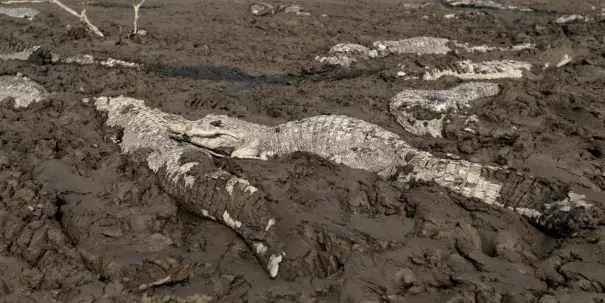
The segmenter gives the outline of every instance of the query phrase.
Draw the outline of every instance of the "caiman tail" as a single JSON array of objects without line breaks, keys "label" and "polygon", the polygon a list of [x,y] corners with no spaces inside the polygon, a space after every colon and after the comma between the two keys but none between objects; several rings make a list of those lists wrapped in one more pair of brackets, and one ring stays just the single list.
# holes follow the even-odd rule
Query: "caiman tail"
[{"label": "caiman tail", "polygon": [[461,195],[472,198],[477,198],[488,204],[510,209],[526,218],[537,227],[555,236],[572,236],[581,230],[594,228],[605,221],[603,210],[584,201],[582,196],[571,192],[566,184],[535,177],[507,169],[473,163],[467,161],[436,158],[429,153],[410,149],[403,151],[402,155],[405,165],[397,177],[399,181],[406,182],[418,180],[432,181]]},{"label": "caiman tail", "polygon": [[[158,179],[164,190],[176,200],[179,207],[199,216],[219,222],[231,228],[245,241],[269,275],[273,278],[277,276],[280,263],[284,255],[280,242],[275,232],[275,219],[267,207],[268,203],[263,193],[243,179],[239,178],[219,169],[217,170],[212,163],[208,165],[202,165],[198,163],[189,170],[187,177],[175,178],[165,169],[161,169],[158,173]],[[186,178],[194,178],[196,182],[190,183]]]}]

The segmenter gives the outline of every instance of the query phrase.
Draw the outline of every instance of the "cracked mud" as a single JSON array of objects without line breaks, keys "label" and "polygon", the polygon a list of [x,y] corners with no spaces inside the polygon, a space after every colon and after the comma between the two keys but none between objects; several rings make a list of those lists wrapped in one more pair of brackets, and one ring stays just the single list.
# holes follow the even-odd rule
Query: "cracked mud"
[{"label": "cracked mud", "polygon": [[[298,279],[270,279],[248,246],[230,228],[186,211],[163,188],[156,174],[147,168],[145,150],[126,155],[120,152],[121,129],[106,126],[107,115],[80,101],[84,98],[123,95],[144,100],[148,106],[196,120],[207,114],[226,114],[269,126],[323,114],[342,114],[369,121],[396,133],[416,148],[487,165],[504,166],[556,182],[569,183],[597,207],[603,208],[605,128],[605,24],[600,1],[484,1],[489,5],[446,6],[440,1],[361,1],[308,1],[301,5],[305,14],[279,12],[256,16],[249,11],[253,1],[148,1],[142,6],[140,26],[150,34],[127,39],[133,14],[127,5],[113,1],[65,2],[73,8],[86,8],[88,17],[107,35],[105,39],[95,38],[59,9],[49,4],[30,4],[38,13],[33,20],[0,15],[0,51],[39,45],[70,56],[81,54],[180,69],[184,66],[229,66],[247,76],[192,77],[122,67],[54,63],[41,55],[28,61],[12,60],[0,61],[0,76],[24,75],[51,93],[47,100],[16,108],[12,97],[0,101],[0,302],[549,302],[602,302],[605,298],[605,228],[599,225],[568,238],[554,238],[536,229],[516,213],[459,195],[433,183],[402,184],[300,152],[266,161],[223,158],[203,161],[206,169],[220,168],[247,181],[264,192],[273,212],[279,215],[275,229],[287,248],[286,256],[299,262],[288,275]],[[496,79],[501,93],[471,103],[464,116],[453,116],[443,129],[441,138],[407,133],[389,112],[389,101],[404,89],[445,90],[469,81],[446,75],[433,81],[395,78],[402,69],[419,75],[436,67],[447,67],[462,61],[514,60],[532,63],[532,70],[518,79]],[[346,67],[330,65],[314,59],[339,43],[371,46],[374,41],[391,41],[422,36],[440,37],[474,46],[485,45],[504,48],[531,42],[537,47],[523,50],[435,54],[394,54],[369,60],[359,59]],[[298,81],[247,81],[265,75],[282,75]],[[558,23],[560,16],[589,16]],[[417,119],[434,119],[429,113],[414,113]],[[572,60],[557,67],[566,54]],[[502,9],[511,6],[533,10]],[[275,8],[285,3],[269,2]]]}]

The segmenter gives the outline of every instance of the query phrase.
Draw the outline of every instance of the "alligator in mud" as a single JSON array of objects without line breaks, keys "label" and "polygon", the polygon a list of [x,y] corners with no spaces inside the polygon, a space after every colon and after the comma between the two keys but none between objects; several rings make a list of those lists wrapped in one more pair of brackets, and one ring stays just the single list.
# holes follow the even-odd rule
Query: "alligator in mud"
[{"label": "alligator in mud", "polygon": [[462,111],[471,107],[470,103],[478,99],[495,96],[500,93],[500,87],[497,83],[479,82],[469,82],[444,90],[431,90],[413,89],[403,90],[392,98],[389,104],[389,110],[399,124],[408,132],[417,135],[429,135],[435,137],[442,137],[442,132],[449,119],[454,118],[462,113]]},{"label": "alligator in mud", "polygon": [[582,196],[568,191],[568,186],[547,181],[503,168],[477,164],[462,160],[440,159],[427,152],[418,150],[410,146],[397,135],[374,124],[347,116],[337,115],[316,116],[271,127],[257,124],[224,115],[208,115],[202,119],[194,121],[176,121],[169,126],[175,137],[225,156],[240,158],[267,160],[274,156],[285,155],[299,151],[311,153],[352,168],[374,172],[382,177],[404,182],[434,182],[452,191],[470,198],[477,198],[487,204],[510,209],[526,218],[540,229],[559,236],[573,235],[582,229],[595,227],[603,222],[603,211],[582,200]]},{"label": "alligator in mud", "polygon": [[144,101],[125,97],[109,98],[105,96],[85,101],[90,102],[100,111],[107,112],[107,125],[123,128],[123,135],[120,146],[124,153],[135,152],[142,149],[152,150],[147,159],[149,168],[158,174],[160,182],[164,189],[178,200],[179,206],[202,217],[220,222],[234,230],[248,245],[271,277],[276,277],[284,254],[274,232],[275,220],[262,193],[248,182],[220,169],[204,167],[200,162],[182,162],[187,152],[200,151],[196,147],[171,139],[168,126],[177,121],[185,121],[180,116],[145,107]]},{"label": "alligator in mud", "polygon": [[22,18],[30,20],[30,21],[34,19],[34,17],[40,13],[39,11],[31,8],[25,7],[0,7],[0,15],[6,15],[10,17],[18,18]]},{"label": "alligator in mud", "polygon": [[[124,153],[133,153],[143,151],[151,151],[147,155],[147,166],[158,175],[158,182],[167,193],[173,197],[180,208],[204,218],[216,221],[234,230],[236,234],[244,240],[270,277],[274,278],[279,274],[281,279],[292,280],[298,277],[310,275],[324,277],[339,271],[338,266],[333,264],[326,265],[323,261],[323,256],[314,251],[310,251],[310,255],[286,257],[281,240],[278,236],[276,228],[277,218],[272,210],[263,192],[246,181],[216,166],[210,155],[194,145],[173,139],[168,126],[178,121],[188,122],[179,116],[146,107],[144,101],[125,97],[110,98],[100,97],[92,99],[83,99],[84,104],[91,104],[101,113],[105,113],[107,126],[122,128],[123,130],[119,145]],[[49,95],[40,97],[37,91],[39,84],[20,76],[0,76],[0,101],[5,102],[10,99],[17,101],[19,97],[31,93],[31,98],[25,103],[13,102],[14,107],[26,107],[32,103],[46,99]],[[196,160],[189,161],[190,157]]]},{"label": "alligator in mud", "polygon": [[533,12],[536,10],[529,8],[519,7],[511,5],[506,5],[502,3],[496,1],[486,0],[488,1],[482,0],[443,0],[439,2],[446,7],[472,8],[485,9],[508,10],[527,12]]},{"label": "alligator in mud", "polygon": [[0,95],[0,101],[10,97],[14,100],[14,107],[28,107],[31,103],[40,101],[50,96],[47,90],[41,85],[36,82],[29,79],[21,74],[14,76],[8,75],[0,76]]},{"label": "alligator in mud", "polygon": [[[107,125],[124,129],[120,146],[125,154],[145,150],[150,151],[147,158],[149,168],[157,173],[160,184],[174,197],[180,207],[198,215],[221,223],[231,228],[245,241],[269,275],[274,278],[279,274],[283,279],[293,279],[302,274],[326,274],[321,258],[310,260],[321,265],[310,265],[306,257],[288,258],[284,252],[285,248],[278,233],[279,218],[262,192],[247,181],[215,166],[211,159],[211,155],[268,160],[273,156],[301,151],[315,154],[341,164],[374,172],[381,176],[402,182],[431,181],[462,195],[479,199],[487,204],[509,208],[527,218],[540,228],[562,236],[571,235],[582,229],[594,227],[602,222],[602,210],[583,201],[581,196],[570,193],[560,184],[554,184],[504,169],[461,161],[436,158],[429,153],[414,149],[398,136],[376,125],[350,117],[337,115],[317,116],[272,127],[256,124],[223,115],[208,115],[200,120],[190,121],[179,116],[146,107],[144,101],[125,97],[85,99],[99,111],[107,114]],[[187,160],[190,153],[197,154],[195,162]],[[319,273],[316,268],[325,272]]]},{"label": "alligator in mud", "polygon": [[89,65],[94,64],[109,67],[120,66],[130,68],[141,68],[141,64],[111,58],[103,59],[99,59],[89,55],[78,54],[72,55],[62,52],[57,51],[50,47],[46,46],[28,44],[21,41],[13,41],[0,38],[0,60],[13,60],[28,61],[33,63],[42,65],[47,64],[56,64],[60,63],[71,64],[73,63],[85,65]]},{"label": "alligator in mud", "polygon": [[351,43],[340,43],[333,46],[328,52],[326,56],[316,56],[315,60],[324,63],[331,65],[339,65],[346,67],[360,59],[364,60],[387,57],[393,55],[409,54],[424,55],[445,55],[449,53],[482,53],[495,51],[504,52],[518,51],[535,48],[534,44],[528,43],[520,44],[508,47],[482,45],[474,45],[444,38],[421,36],[398,40],[391,40],[377,41],[373,42],[371,47],[367,47],[363,45]]}]

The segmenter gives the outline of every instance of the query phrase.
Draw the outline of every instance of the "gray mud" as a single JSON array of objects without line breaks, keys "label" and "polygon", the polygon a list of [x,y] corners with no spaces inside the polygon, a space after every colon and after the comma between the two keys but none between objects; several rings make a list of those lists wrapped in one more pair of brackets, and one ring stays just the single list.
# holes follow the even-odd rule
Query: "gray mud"
[{"label": "gray mud", "polygon": [[[260,188],[280,218],[276,226],[293,259],[302,260],[292,273],[285,264],[281,271],[298,279],[270,279],[247,246],[229,228],[179,209],[145,164],[145,152],[124,156],[116,143],[122,131],[104,126],[106,116],[80,101],[84,97],[124,95],[145,100],[148,105],[195,120],[208,113],[227,114],[270,125],[320,114],[343,114],[363,119],[398,133],[415,147],[442,155],[449,153],[483,164],[503,165],[547,179],[570,183],[597,204],[605,187],[605,48],[605,23],[599,20],[556,25],[553,20],[561,14],[587,14],[604,6],[596,1],[507,1],[507,5],[516,5],[557,12],[553,14],[444,7],[435,1],[421,7],[404,6],[398,1],[359,2],[337,1],[310,1],[302,4],[311,16],[278,13],[266,16],[251,16],[248,1],[183,1],[149,2],[149,9],[142,9],[141,25],[150,35],[128,39],[132,12],[122,3],[101,1],[89,6],[65,1],[77,8],[87,8],[88,17],[108,36],[103,41],[87,35],[71,17],[49,4],[31,5],[42,12],[32,21],[0,16],[1,39],[48,46],[69,54],[81,53],[163,66],[230,66],[245,72],[244,80],[226,77],[178,77],[142,70],[47,63],[43,60],[0,62],[0,76],[22,73],[55,95],[27,108],[13,108],[11,99],[0,101],[0,302],[503,302],[601,302],[605,300],[605,227],[586,231],[573,238],[555,239],[541,232],[513,212],[468,199],[430,183],[404,185],[381,179],[373,174],[338,165],[309,154],[297,153],[268,162],[220,158],[206,165],[221,167]],[[560,58],[560,52],[569,52],[574,61],[564,67],[539,70],[520,80],[497,80],[504,90],[500,95],[477,102],[470,111],[479,117],[476,134],[465,131],[464,120],[455,120],[446,127],[443,138],[426,138],[405,133],[388,113],[389,100],[405,88],[445,89],[463,82],[446,77],[434,82],[401,81],[390,76],[398,62],[416,70],[460,60],[515,59],[539,63]],[[537,49],[513,53],[426,55],[404,55],[364,61],[344,70],[315,63],[314,59],[339,42],[362,43],[422,36],[444,37],[474,44],[501,45],[529,42],[538,44]],[[264,75],[285,75],[287,85],[248,80]],[[381,73],[337,78],[341,75],[379,69]],[[315,75],[329,75],[334,78],[305,81]],[[454,13],[458,18],[447,19],[442,16]]]}]

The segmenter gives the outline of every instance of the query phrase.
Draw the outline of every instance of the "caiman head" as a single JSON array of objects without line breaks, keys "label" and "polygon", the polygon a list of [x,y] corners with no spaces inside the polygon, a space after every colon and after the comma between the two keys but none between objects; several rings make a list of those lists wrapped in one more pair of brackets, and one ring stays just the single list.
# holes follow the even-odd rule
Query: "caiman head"
[{"label": "caiman head", "polygon": [[168,127],[171,133],[171,137],[180,141],[184,141],[206,150],[216,156],[222,157],[231,155],[233,151],[239,149],[249,141],[254,139],[255,130],[259,125],[224,115],[216,115],[210,114],[201,119],[193,121],[181,121],[169,123]]}]

